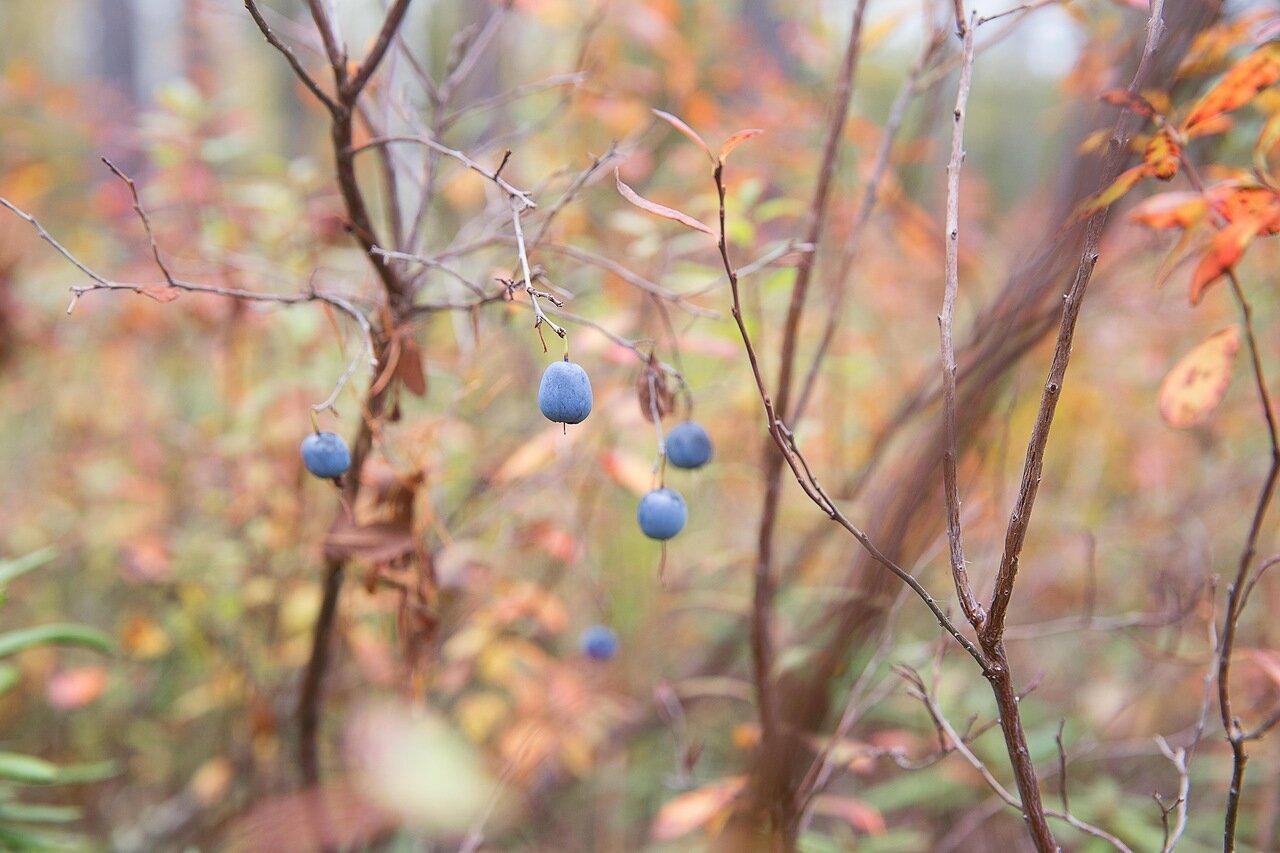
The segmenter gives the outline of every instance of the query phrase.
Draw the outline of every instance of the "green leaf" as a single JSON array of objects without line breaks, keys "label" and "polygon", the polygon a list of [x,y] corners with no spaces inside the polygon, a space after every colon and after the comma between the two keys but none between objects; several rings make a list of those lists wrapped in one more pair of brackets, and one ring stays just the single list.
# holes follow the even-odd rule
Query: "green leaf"
[{"label": "green leaf", "polygon": [[111,653],[114,648],[113,640],[104,633],[96,629],[74,624],[57,623],[0,634],[0,659],[32,647],[46,645],[70,645],[90,648],[106,653]]},{"label": "green leaf", "polygon": [[56,555],[56,551],[52,547],[47,547],[18,558],[0,561],[0,587],[4,586],[9,582],[18,577],[50,562]]},{"label": "green leaf", "polygon": [[80,809],[74,807],[39,804],[29,804],[12,802],[0,804],[0,823],[65,823],[77,820],[81,815]]},{"label": "green leaf", "polygon": [[115,761],[107,761],[62,766],[57,768],[56,782],[66,784],[96,782],[111,778],[118,775],[120,771]]},{"label": "green leaf", "polygon": [[30,784],[51,784],[59,780],[59,768],[52,763],[36,757],[12,752],[0,752],[0,778]]},{"label": "green leaf", "polygon": [[47,833],[9,827],[0,826],[0,848],[11,851],[54,851],[71,849],[70,840],[63,836],[55,836]]},{"label": "green leaf", "polygon": [[0,695],[2,695],[16,685],[20,680],[21,674],[17,667],[6,663],[0,663]]}]

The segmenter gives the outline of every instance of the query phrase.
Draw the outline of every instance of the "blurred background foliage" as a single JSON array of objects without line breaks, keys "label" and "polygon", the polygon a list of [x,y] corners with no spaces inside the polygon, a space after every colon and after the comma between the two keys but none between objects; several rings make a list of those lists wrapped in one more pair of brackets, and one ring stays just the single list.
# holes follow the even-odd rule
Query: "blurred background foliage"
[{"label": "blurred background foliage", "polygon": [[[690,502],[690,526],[670,547],[667,590],[657,583],[658,548],[634,528],[635,501],[649,486],[654,434],[635,402],[636,355],[588,327],[570,327],[571,350],[596,383],[596,414],[564,436],[532,404],[544,357],[523,305],[426,316],[420,325],[429,393],[400,400],[401,420],[382,425],[372,475],[386,486],[421,475],[411,526],[437,572],[436,627],[423,647],[406,648],[399,594],[353,582],[343,593],[326,716],[326,765],[395,780],[395,757],[426,755],[403,786],[434,802],[441,779],[457,780],[458,814],[479,817],[494,787],[506,792],[484,835],[492,850],[700,849],[711,808],[696,800],[659,812],[684,791],[712,797],[750,766],[755,720],[745,640],[764,431],[720,273],[702,238],[630,208],[603,179],[562,212],[539,262],[573,311],[679,362],[719,453],[708,470],[668,475]],[[285,846],[295,780],[292,711],[320,596],[321,547],[338,498],[303,472],[296,445],[359,340],[318,305],[269,308],[189,295],[165,304],[132,295],[90,294],[67,316],[68,287],[82,280],[15,216],[0,218],[0,544],[5,556],[56,547],[50,566],[12,581],[5,625],[74,620],[113,636],[120,654],[106,660],[45,648],[19,655],[20,687],[0,696],[0,747],[58,762],[116,761],[118,776],[43,792],[48,804],[78,806],[89,847],[122,850]],[[1236,558],[1266,447],[1251,390],[1240,376],[1212,421],[1174,432],[1156,414],[1157,385],[1179,355],[1235,317],[1225,296],[1191,311],[1181,284],[1155,286],[1169,240],[1118,220],[1107,238],[1050,446],[1043,491],[1014,605],[1011,658],[1032,691],[1022,706],[1035,759],[1052,768],[1063,717],[1073,811],[1146,850],[1161,844],[1154,790],[1171,800],[1178,779],[1152,738],[1188,731],[1200,714],[1213,609],[1201,588]],[[29,211],[93,268],[125,281],[156,278],[126,190],[97,161],[106,154],[138,179],[160,244],[178,274],[220,285],[286,292],[315,285],[363,299],[376,290],[364,260],[343,233],[322,115],[236,2],[8,0],[0,8],[0,193]],[[737,151],[729,174],[732,252],[745,264],[802,233],[848,2],[518,2],[459,102],[584,68],[586,79],[460,117],[444,140],[487,164],[514,150],[503,177],[548,199],[617,138],[631,144],[621,175],[649,197],[711,221],[715,197],[701,153],[648,113],[667,108],[716,141],[745,126],[766,131]],[[1117,83],[1146,15],[1128,5],[1092,0],[1036,11],[978,61],[967,126],[960,331],[1045,228],[1061,165],[1089,131],[1096,93]],[[935,374],[943,263],[942,197],[952,82],[945,74],[913,101],[853,277],[845,320],[798,438],[826,481],[857,471],[906,391]],[[911,773],[864,754],[867,746],[927,755],[936,741],[927,714],[886,671],[900,661],[935,671],[940,701],[957,725],[994,714],[988,689],[961,655],[937,656],[937,627],[909,600],[894,618],[891,649],[874,663],[884,696],[850,735],[847,766],[804,837],[805,850],[1022,849],[1021,825],[956,756]],[[968,546],[976,582],[989,585],[1048,354],[1040,347],[1015,371],[963,469]],[[914,4],[872,2],[832,229],[847,232],[891,103],[922,37]],[[815,613],[851,592],[840,584],[856,545],[832,536],[788,483],[782,549],[810,548],[787,570],[779,603],[781,667],[806,667]],[[1237,677],[1247,713],[1264,713],[1280,698],[1275,585],[1263,584],[1247,624]],[[426,251],[458,245],[493,200],[491,185],[449,163],[427,216]],[[404,38],[428,68],[442,68],[454,33],[487,17],[489,3],[415,2]],[[1180,850],[1214,849],[1228,772],[1213,731],[1192,768],[1192,825]],[[1258,850],[1274,848],[1280,812],[1280,757],[1275,739],[1255,745],[1245,825]],[[750,325],[765,349],[775,343],[792,273],[785,265],[763,268],[746,290]],[[1269,364],[1276,364],[1274,246],[1262,240],[1243,265]],[[615,271],[553,249],[588,251],[683,294],[700,314],[648,299]],[[1275,99],[1261,101],[1211,157],[1240,164]],[[577,633],[598,621],[619,632],[621,655],[605,665],[578,654]],[[358,54],[381,18],[377,3],[339,3],[346,38]],[[448,849],[467,828],[428,816],[383,843],[400,850],[421,835]],[[510,272],[514,252],[502,247],[458,260],[476,282]],[[915,572],[945,590],[945,540],[933,532]],[[288,39],[307,33],[300,4],[277,2],[273,17]],[[997,732],[973,744],[1003,780],[1008,762]],[[360,402],[349,388],[325,427],[351,431]],[[422,719],[365,700],[406,696],[433,709]],[[909,460],[920,426],[897,432],[887,456]],[[1189,88],[1218,73],[1238,51],[1207,56]],[[385,837],[388,825],[354,814],[351,837]],[[466,297],[465,287],[441,275],[428,288],[433,299]],[[1124,628],[1086,630],[1088,616],[1133,616]],[[815,300],[805,352],[815,348],[824,310]],[[1105,849],[1079,835],[1063,834],[1070,850]],[[872,647],[850,650],[850,674],[869,658]],[[374,160],[361,177],[379,193]],[[852,675],[830,685],[839,703]]]}]

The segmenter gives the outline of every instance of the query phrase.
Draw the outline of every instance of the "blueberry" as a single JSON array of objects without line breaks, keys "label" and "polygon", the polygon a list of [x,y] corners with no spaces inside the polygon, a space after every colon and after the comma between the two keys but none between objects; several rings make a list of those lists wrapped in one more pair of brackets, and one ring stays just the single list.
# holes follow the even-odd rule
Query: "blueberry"
[{"label": "blueberry", "polygon": [[547,367],[542,377],[538,393],[539,407],[544,416],[552,421],[569,424],[580,424],[591,412],[593,400],[591,385],[586,371],[579,365],[566,360],[553,363]]},{"label": "blueberry", "polygon": [[671,464],[681,469],[697,469],[708,463],[711,459],[713,454],[712,444],[709,436],[702,426],[692,421],[686,421],[673,428],[666,437],[666,447],[667,457]]},{"label": "blueberry", "polygon": [[614,631],[606,626],[600,625],[592,625],[583,631],[579,640],[580,649],[586,656],[594,660],[605,661],[614,658],[618,650],[618,639]]},{"label": "blueberry", "polygon": [[643,533],[650,538],[658,540],[667,540],[678,534],[683,528],[687,520],[687,507],[684,499],[678,492],[665,487],[650,492],[644,496],[639,505],[637,515],[639,525]]},{"label": "blueberry", "polygon": [[345,472],[351,464],[351,458],[349,450],[343,439],[335,433],[326,431],[309,434],[302,442],[300,450],[304,464],[308,471],[318,477],[326,479],[336,478]]}]

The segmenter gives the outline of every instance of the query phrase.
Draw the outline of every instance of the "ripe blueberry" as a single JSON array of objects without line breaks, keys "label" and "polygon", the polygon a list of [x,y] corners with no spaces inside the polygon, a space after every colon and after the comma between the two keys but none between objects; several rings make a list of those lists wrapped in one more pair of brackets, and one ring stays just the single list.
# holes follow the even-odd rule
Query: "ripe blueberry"
[{"label": "ripe blueberry", "polygon": [[566,360],[550,364],[543,373],[538,392],[538,402],[542,414],[551,421],[569,424],[580,424],[591,412],[593,400],[591,385],[586,371],[579,365]]},{"label": "ripe blueberry", "polygon": [[329,479],[338,477],[348,469],[351,463],[351,457],[347,446],[343,439],[335,433],[326,431],[309,434],[301,443],[301,455],[305,466],[310,473],[320,478]]},{"label": "ripe blueberry", "polygon": [[650,492],[643,497],[638,507],[637,516],[639,525],[643,533],[650,538],[657,540],[667,540],[678,534],[683,528],[687,520],[687,507],[684,499],[678,492],[664,487]]},{"label": "ripe blueberry", "polygon": [[592,625],[584,630],[581,635],[579,641],[580,648],[585,655],[593,660],[606,661],[614,658],[618,650],[618,639],[614,631],[606,626],[600,625]]},{"label": "ripe blueberry", "polygon": [[712,444],[709,436],[703,427],[692,421],[686,421],[673,428],[666,437],[666,451],[668,460],[676,467],[684,469],[697,469],[709,462],[713,454]]}]

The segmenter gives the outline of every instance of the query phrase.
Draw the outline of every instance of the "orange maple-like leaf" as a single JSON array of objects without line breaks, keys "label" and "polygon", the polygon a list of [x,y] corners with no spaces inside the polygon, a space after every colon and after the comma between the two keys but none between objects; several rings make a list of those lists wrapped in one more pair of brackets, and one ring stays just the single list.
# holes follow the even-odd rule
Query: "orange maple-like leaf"
[{"label": "orange maple-like leaf", "polygon": [[1280,80],[1280,42],[1270,42],[1260,47],[1233,66],[1210,91],[1206,93],[1189,113],[1183,124],[1184,130],[1190,130],[1198,125],[1232,111],[1248,103],[1262,91]]}]

